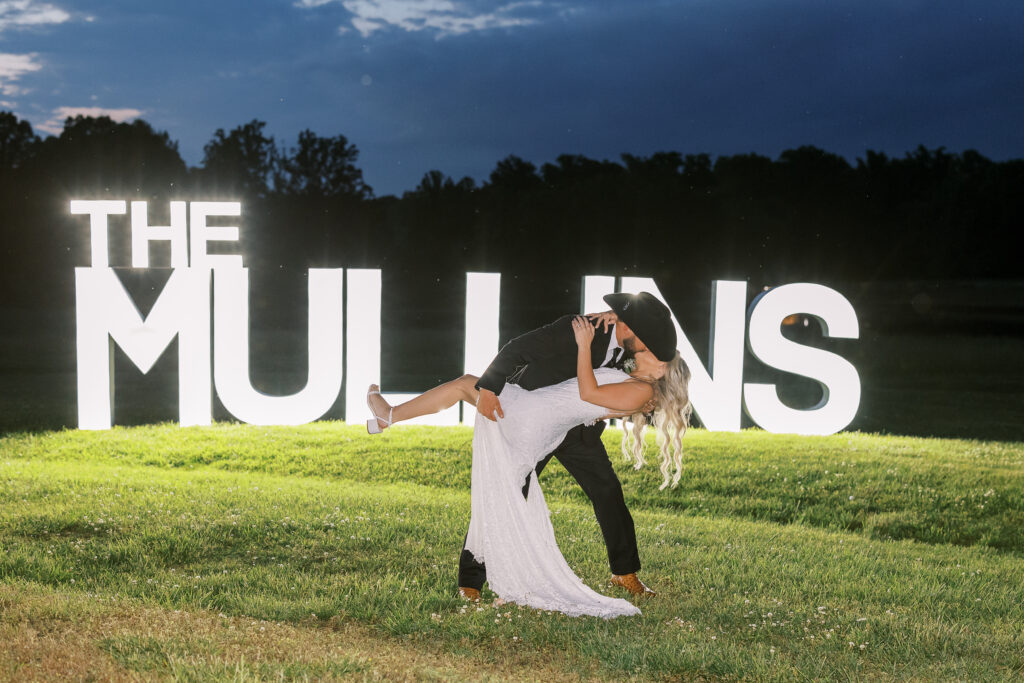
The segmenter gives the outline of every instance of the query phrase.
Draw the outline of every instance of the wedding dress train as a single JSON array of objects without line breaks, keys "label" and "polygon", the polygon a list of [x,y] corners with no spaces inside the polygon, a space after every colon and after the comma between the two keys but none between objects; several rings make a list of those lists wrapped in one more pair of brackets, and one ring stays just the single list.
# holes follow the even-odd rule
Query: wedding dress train
[{"label": "wedding dress train", "polygon": [[[579,395],[577,379],[530,391],[508,384],[499,397],[505,417],[495,422],[478,415],[474,429],[471,501],[471,518],[466,546],[477,560],[486,564],[487,578],[492,590],[503,600],[545,610],[556,610],[572,616],[589,615],[610,618],[641,613],[639,609],[626,600],[601,595],[584,584],[566,563],[557,545],[545,501],[537,480],[534,465],[561,443],[567,431],[578,424],[591,422],[608,413],[608,409],[583,401]],[[595,375],[599,384],[624,381],[629,376],[622,371],[609,368],[597,368]],[[524,499],[521,488],[528,475],[530,479],[528,498]]]}]

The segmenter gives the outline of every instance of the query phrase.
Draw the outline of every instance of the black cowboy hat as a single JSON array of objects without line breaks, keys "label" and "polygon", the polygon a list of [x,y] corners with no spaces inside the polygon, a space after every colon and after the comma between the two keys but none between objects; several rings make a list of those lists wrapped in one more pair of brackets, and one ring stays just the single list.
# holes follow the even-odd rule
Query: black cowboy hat
[{"label": "black cowboy hat", "polygon": [[668,307],[647,291],[637,294],[617,293],[606,295],[603,298],[621,320],[633,330],[636,335],[659,360],[666,362],[671,361],[676,354],[677,336]]}]

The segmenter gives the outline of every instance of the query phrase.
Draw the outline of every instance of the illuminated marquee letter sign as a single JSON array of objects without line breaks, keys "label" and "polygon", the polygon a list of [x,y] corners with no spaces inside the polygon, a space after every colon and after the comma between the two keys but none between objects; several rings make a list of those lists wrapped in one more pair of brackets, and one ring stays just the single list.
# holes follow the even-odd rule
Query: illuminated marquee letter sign
[{"label": "illuminated marquee letter sign", "polygon": [[858,321],[851,304],[837,292],[821,285],[801,283],[781,286],[760,294],[750,306],[748,341],[752,354],[767,365],[783,371],[807,377],[818,382],[823,394],[821,401],[810,410],[799,410],[788,407],[780,401],[774,385],[749,383],[744,386],[744,401],[747,413],[755,423],[769,431],[808,434],[831,434],[847,426],[853,419],[859,406],[861,389],[858,372],[848,361],[837,355],[823,350],[798,344],[782,336],[780,327],[784,318],[797,313],[807,314],[820,325],[825,336],[854,339],[859,337]]},{"label": "illuminated marquee letter sign", "polygon": [[[253,389],[249,376],[249,276],[239,254],[208,254],[209,241],[238,241],[239,227],[207,224],[210,217],[241,217],[239,202],[169,202],[169,225],[151,225],[146,201],[100,201],[72,200],[70,213],[89,216],[91,267],[76,269],[76,298],[79,426],[83,429],[109,429],[113,423],[113,351],[115,343],[144,374],[149,371],[176,335],[179,342],[179,419],[183,426],[211,424],[213,390],[230,413],[240,420],[255,424],[300,424],[318,419],[332,407],[346,378],[346,418],[353,422],[363,419],[365,386],[380,379],[381,275],[376,269],[309,269],[308,377],[306,387],[291,396],[270,396]],[[850,303],[838,292],[818,284],[786,284],[761,293],[748,307],[745,281],[715,281],[712,286],[709,347],[706,366],[673,316],[680,353],[692,371],[690,394],[695,411],[708,430],[739,431],[742,411],[766,431],[824,435],[846,428],[854,418],[860,402],[860,381],[855,367],[838,355],[790,341],[780,333],[783,319],[799,312],[817,321],[826,337],[858,338],[858,320]],[[109,217],[130,214],[132,267],[149,268],[149,244],[155,241],[169,243],[172,273],[148,315],[143,317],[108,262]],[[467,272],[465,372],[480,375],[498,349],[500,274]],[[810,409],[795,409],[782,403],[774,385],[743,382],[744,340],[753,356],[772,368],[814,379],[822,387],[822,401]],[[583,313],[606,309],[602,296],[616,291],[615,277],[586,276],[583,283]],[[618,291],[647,291],[665,301],[652,278],[623,277]],[[439,414],[416,419],[419,424],[457,424],[468,419],[456,406]],[[386,394],[393,402],[407,399],[407,394]]]},{"label": "illuminated marquee letter sign", "polygon": [[113,343],[117,344],[143,373],[147,373],[175,336],[179,336],[179,418],[182,426],[211,424],[211,406],[209,303],[209,271],[184,268],[174,271],[149,314],[144,320],[112,268],[76,268],[76,299],[79,426],[83,429],[109,429],[112,424],[114,379],[113,374]]}]

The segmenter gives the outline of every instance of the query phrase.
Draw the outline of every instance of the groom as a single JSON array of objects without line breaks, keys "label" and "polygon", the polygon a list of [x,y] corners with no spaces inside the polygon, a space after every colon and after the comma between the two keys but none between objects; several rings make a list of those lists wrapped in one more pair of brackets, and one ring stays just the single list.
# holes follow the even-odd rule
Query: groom
[{"label": "groom", "polygon": [[[579,425],[570,430],[560,445],[536,465],[538,476],[551,458],[555,456],[580,485],[591,501],[606,544],[613,582],[635,595],[654,594],[637,576],[640,565],[633,520],[625,504],[621,486],[600,437],[606,425],[603,420],[591,426]],[[567,315],[545,326],[512,339],[499,352],[475,385],[479,392],[477,411],[492,421],[504,417],[499,396],[506,383],[513,383],[527,390],[553,385],[576,376],[577,346],[571,324],[574,315]],[[612,308],[612,313],[590,316],[609,319],[612,324],[597,328],[590,348],[594,367],[617,366],[638,353],[649,350],[661,361],[670,361],[676,353],[676,334],[669,309],[651,294],[642,292],[635,295],[622,293],[606,295],[603,300]],[[485,567],[464,547],[460,557],[458,581],[460,595],[465,599],[478,600],[486,575]],[[524,498],[528,495],[529,477],[523,489]]]}]

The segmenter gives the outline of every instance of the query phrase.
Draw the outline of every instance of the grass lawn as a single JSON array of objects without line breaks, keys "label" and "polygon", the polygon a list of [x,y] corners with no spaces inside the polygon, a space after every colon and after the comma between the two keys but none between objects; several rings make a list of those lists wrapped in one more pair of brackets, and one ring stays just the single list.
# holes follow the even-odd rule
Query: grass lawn
[{"label": "grass lawn", "polygon": [[[0,680],[171,678],[189,680],[422,679],[635,680],[1019,680],[1024,672],[1024,443],[910,438],[849,433],[823,437],[693,431],[686,437],[687,467],[679,488],[659,493],[656,467],[634,471],[617,457],[619,431],[608,429],[605,436],[636,522],[645,580],[660,593],[639,603],[643,616],[606,621],[496,605],[488,592],[482,605],[467,606],[455,597],[455,569],[469,515],[470,429],[399,427],[375,438],[337,421],[292,428],[268,428],[231,424],[185,429],[169,425],[0,436]],[[587,584],[612,595],[603,543],[588,502],[562,468],[553,462],[541,477],[562,551]]]}]

